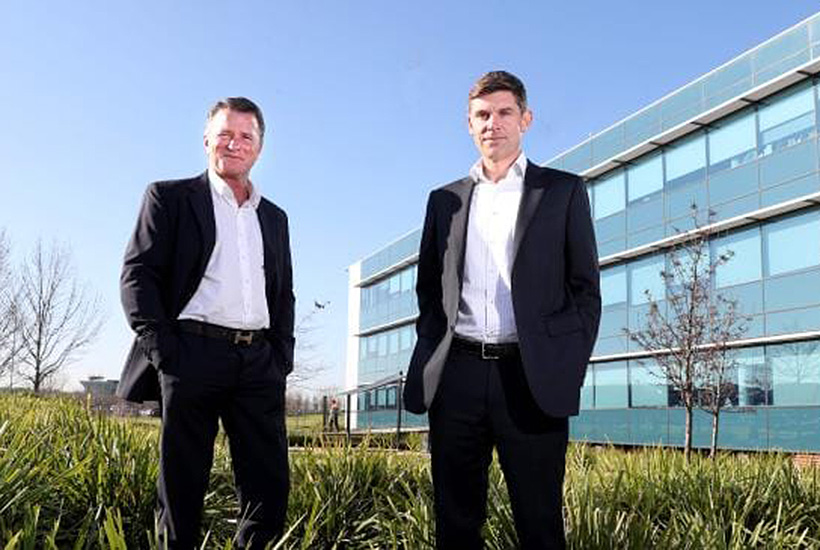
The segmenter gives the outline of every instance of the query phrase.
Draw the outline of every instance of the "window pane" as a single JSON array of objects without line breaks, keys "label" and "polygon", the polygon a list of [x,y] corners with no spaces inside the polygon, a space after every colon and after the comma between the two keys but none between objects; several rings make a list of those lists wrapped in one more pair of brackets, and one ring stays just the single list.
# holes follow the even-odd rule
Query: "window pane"
[{"label": "window pane", "polygon": [[412,347],[413,345],[414,325],[409,325],[411,326],[404,327],[401,332],[401,349],[406,350]]},{"label": "window pane", "polygon": [[763,227],[765,232],[768,258],[768,275],[775,275],[820,264],[820,212],[815,211],[809,214],[805,214],[773,223]]},{"label": "window pane", "polygon": [[665,298],[665,287],[663,279],[660,274],[664,269],[664,256],[658,256],[633,263],[629,265],[630,279],[630,304],[635,305],[642,304],[648,302],[645,291],[649,290],[651,297],[657,301]]},{"label": "window pane", "polygon": [[394,354],[398,353],[399,349],[399,335],[398,331],[393,330],[389,335],[389,353]]},{"label": "window pane", "polygon": [[627,362],[615,362],[613,363],[600,363],[596,364],[595,375],[595,405],[597,409],[604,408],[626,408],[628,404],[627,369]]},{"label": "window pane", "polygon": [[606,269],[601,272],[601,284],[602,304],[605,306],[625,302],[627,297],[626,272],[625,266],[610,268]]},{"label": "window pane", "polygon": [[630,374],[631,392],[632,401],[631,406],[637,407],[668,406],[668,394],[667,385],[664,376],[653,359],[645,359],[638,361],[629,361]]},{"label": "window pane", "polygon": [[394,294],[400,292],[401,288],[401,273],[394,275],[390,277],[389,282],[389,290],[390,294]]},{"label": "window pane", "polygon": [[811,87],[800,87],[794,91],[790,91],[771,100],[769,104],[759,109],[760,129],[760,154],[765,155],[791,146],[805,140],[813,134],[815,125],[814,108],[814,95]]},{"label": "window pane", "polygon": [[629,168],[628,172],[629,188],[629,201],[631,202],[656,192],[662,190],[663,186],[663,169],[662,156],[658,155],[640,161],[634,166]]},{"label": "window pane", "polygon": [[616,174],[602,179],[594,184],[594,196],[595,204],[594,209],[595,215],[595,219],[601,219],[624,209],[625,205],[625,180],[623,171]]},{"label": "window pane", "polygon": [[771,381],[765,361],[764,347],[731,351],[737,363],[738,375],[738,406],[746,406],[766,405],[770,403]]},{"label": "window pane", "polygon": [[405,269],[401,274],[401,288],[402,292],[404,292],[412,290],[414,286],[413,279],[413,268]]},{"label": "window pane", "polygon": [[754,111],[751,110],[739,117],[734,117],[723,123],[709,133],[710,171],[714,172],[735,167],[754,159],[756,155],[756,133]]},{"label": "window pane", "polygon": [[671,147],[665,152],[666,166],[666,185],[675,185],[703,177],[706,160],[705,138],[703,134],[691,138],[685,139],[676,145]]},{"label": "window pane", "polygon": [[772,380],[773,405],[783,406],[794,405],[815,405],[820,404],[820,342],[814,341],[768,346],[766,352],[771,366]]},{"label": "window pane", "polygon": [[762,279],[762,266],[760,232],[759,227],[748,230],[742,231],[714,241],[713,258],[717,259],[720,256],[731,251],[733,255],[725,264],[718,266],[715,274],[716,284],[718,288],[740,284]]}]

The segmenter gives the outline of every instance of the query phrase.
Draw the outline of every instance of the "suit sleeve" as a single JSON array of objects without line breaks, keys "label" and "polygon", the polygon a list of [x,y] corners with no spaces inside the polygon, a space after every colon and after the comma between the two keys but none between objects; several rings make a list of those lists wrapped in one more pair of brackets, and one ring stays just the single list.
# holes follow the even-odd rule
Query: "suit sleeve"
[{"label": "suit sleeve", "polygon": [[293,290],[292,262],[287,215],[280,210],[281,239],[280,245],[283,255],[281,281],[278,290],[278,295],[274,301],[275,310],[270,311],[272,321],[270,332],[270,338],[274,347],[278,350],[283,361],[283,367],[286,375],[293,370],[295,337],[294,339],[295,298]]},{"label": "suit sleeve", "polygon": [[159,185],[155,183],[149,186],[145,193],[135,229],[126,250],[120,281],[121,301],[128,323],[135,332],[150,360],[155,365],[159,365],[159,355],[165,350],[173,337],[172,325],[164,306],[162,296],[168,282],[174,241],[166,197],[162,195]]},{"label": "suit sleeve", "polygon": [[567,221],[566,240],[567,282],[571,294],[589,335],[591,344],[594,344],[598,331],[601,312],[600,279],[596,240],[592,223],[589,202],[585,185],[579,178],[574,186],[570,200]]},{"label": "suit sleeve", "polygon": [[442,299],[442,273],[441,256],[439,252],[436,234],[435,191],[429,195],[420,245],[416,289],[419,313],[417,321],[417,334],[419,338],[430,338],[436,340],[442,336],[446,330],[446,317],[443,310]]}]

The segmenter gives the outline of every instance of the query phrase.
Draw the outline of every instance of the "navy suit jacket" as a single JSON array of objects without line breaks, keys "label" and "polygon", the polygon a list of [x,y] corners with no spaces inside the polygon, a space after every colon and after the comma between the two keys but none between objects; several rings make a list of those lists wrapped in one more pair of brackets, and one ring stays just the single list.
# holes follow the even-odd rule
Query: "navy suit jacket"
[{"label": "navy suit jacket", "polygon": [[[598,330],[601,308],[599,273],[596,244],[585,185],[576,175],[528,163],[514,235],[511,292],[523,367],[531,393],[544,413],[555,418],[578,414],[580,390]],[[409,365],[404,394],[405,408],[414,413],[424,413],[433,402],[454,332],[462,284],[466,231],[474,179],[465,178],[433,191],[429,197],[419,253],[417,288],[419,315],[416,326],[418,339]]]},{"label": "navy suit jacket", "polygon": [[[131,401],[158,400],[160,396],[157,370],[176,353],[176,319],[199,286],[215,244],[216,232],[212,198],[209,181],[206,172],[197,177],[183,180],[155,182],[148,186],[134,232],[126,250],[121,279],[121,300],[127,320],[136,334],[117,387],[117,395]],[[279,366],[286,376],[293,368],[294,295],[292,289],[292,270],[287,217],[284,211],[263,197],[257,209],[264,245],[264,264],[266,299],[271,321],[267,334]]]}]

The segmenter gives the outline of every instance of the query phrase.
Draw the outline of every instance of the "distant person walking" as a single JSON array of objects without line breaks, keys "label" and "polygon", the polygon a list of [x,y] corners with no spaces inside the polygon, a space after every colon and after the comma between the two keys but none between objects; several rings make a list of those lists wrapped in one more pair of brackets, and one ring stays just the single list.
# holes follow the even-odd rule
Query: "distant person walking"
[{"label": "distant person walking", "polygon": [[339,422],[339,402],[336,397],[332,397],[330,401],[329,410],[328,429],[335,431],[340,431]]},{"label": "distant person walking", "polygon": [[596,246],[585,185],[578,176],[529,163],[520,143],[532,120],[523,83],[511,73],[496,70],[481,77],[469,92],[468,127],[480,155],[468,176],[430,193],[419,252],[417,341],[409,367],[404,397],[407,410],[416,413],[429,412],[437,544],[440,549],[482,549],[481,528],[485,520],[489,468],[495,447],[509,492],[519,542],[524,549],[565,548],[562,495],[569,416],[578,413],[580,389],[598,329],[601,307]]},{"label": "distant person walking", "polygon": [[163,408],[158,487],[159,526],[167,535],[167,548],[189,550],[197,547],[202,508],[212,463],[214,442],[220,418],[228,435],[240,508],[238,547],[243,548],[251,541],[260,549],[283,533],[289,485],[284,408],[285,378],[293,367],[294,302],[287,217],[283,211],[263,197],[248,176],[262,149],[265,126],[260,108],[247,98],[235,97],[218,101],[209,112],[203,141],[208,158],[207,172],[190,179],[152,183],[147,189],[134,232],[127,249],[121,277],[121,297],[126,316],[136,336],[118,386],[118,395],[132,401],[161,400]]}]

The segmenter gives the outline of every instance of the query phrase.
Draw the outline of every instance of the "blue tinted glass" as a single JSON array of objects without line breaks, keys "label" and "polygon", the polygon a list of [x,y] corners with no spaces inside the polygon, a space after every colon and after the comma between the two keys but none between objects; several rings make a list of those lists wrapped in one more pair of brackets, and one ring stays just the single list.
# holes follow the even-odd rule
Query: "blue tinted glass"
[{"label": "blue tinted glass", "polygon": [[649,302],[645,291],[648,290],[652,298],[657,301],[664,298],[665,294],[665,286],[661,273],[664,269],[665,265],[663,256],[657,256],[650,258],[635,262],[629,265],[630,291],[630,304],[635,305],[641,304]]},{"label": "blue tinted glass", "polygon": [[636,164],[628,169],[629,193],[629,201],[631,202],[654,193],[663,189],[663,158],[659,155],[655,155],[638,160]]},{"label": "blue tinted glass", "polygon": [[758,48],[754,53],[755,65],[755,70],[760,71],[770,65],[776,64],[808,48],[808,31],[807,26],[803,25],[766,43]]},{"label": "blue tinted glass", "polygon": [[595,370],[595,403],[596,409],[607,408],[626,408],[628,404],[627,367],[627,362],[615,362],[611,363],[597,363]]},{"label": "blue tinted glass", "polygon": [[756,281],[762,278],[762,260],[760,230],[756,227],[751,229],[738,232],[723,238],[718,239],[713,242],[713,256],[714,260],[723,255],[731,253],[732,255],[727,262],[717,267],[715,275],[715,281],[718,288]]},{"label": "blue tinted glass", "polygon": [[750,163],[735,169],[727,170],[711,175],[709,181],[709,198],[710,204],[715,205],[747,195],[758,190],[758,167],[755,163]]},{"label": "blue tinted glass", "polygon": [[594,210],[596,219],[601,219],[624,209],[625,205],[625,180],[623,170],[601,179],[594,184]]},{"label": "blue tinted glass", "polygon": [[744,406],[767,405],[770,401],[769,396],[771,384],[766,365],[763,347],[731,351],[732,357],[735,361],[737,366],[738,394],[738,406]]},{"label": "blue tinted glass", "polygon": [[599,330],[599,339],[602,337],[615,335],[619,336],[623,336],[623,330],[627,325],[627,311],[625,305],[604,306],[602,313]]},{"label": "blue tinted glass", "polygon": [[663,373],[658,367],[655,361],[651,359],[629,361],[632,407],[662,407],[668,405],[668,387]]},{"label": "blue tinted glass", "polygon": [[601,284],[602,304],[605,306],[623,302],[626,302],[627,289],[626,280],[626,271],[625,266],[616,266],[618,267],[608,268],[601,271]]},{"label": "blue tinted glass", "polygon": [[714,172],[735,167],[754,159],[756,155],[756,133],[754,111],[748,110],[744,114],[722,121],[708,134],[710,162],[710,171]]},{"label": "blue tinted glass", "polygon": [[817,304],[820,300],[820,292],[816,291],[820,288],[820,270],[816,269],[804,270],[769,278],[765,282],[765,310],[770,311],[799,308]]},{"label": "blue tinted glass", "polygon": [[580,401],[579,408],[582,410],[594,408],[594,365],[590,365],[587,369],[586,373],[580,394]]},{"label": "blue tinted glass", "polygon": [[706,163],[706,155],[705,138],[702,133],[693,137],[684,139],[669,148],[664,154],[666,161],[666,178],[667,184],[674,184],[680,181],[689,181],[694,178],[701,177]]},{"label": "blue tinted glass", "polygon": [[817,171],[816,144],[815,140],[807,140],[802,143],[780,150],[763,158],[760,162],[760,183],[763,188],[771,187],[804,175]]},{"label": "blue tinted glass", "polygon": [[775,151],[783,149],[805,140],[815,132],[815,121],[814,110],[815,106],[813,90],[810,86],[802,85],[766,100],[766,105],[759,109],[759,121],[760,129],[759,146],[761,155],[767,155]]},{"label": "blue tinted glass", "polygon": [[815,211],[810,213],[789,218],[764,226],[764,232],[766,240],[768,276],[775,275],[820,264],[820,212]]},{"label": "blue tinted glass", "polygon": [[706,96],[713,96],[718,94],[727,88],[732,87],[739,82],[749,82],[752,74],[752,64],[750,56],[745,56],[718,70],[706,78],[705,85]]},{"label": "blue tinted glass", "polygon": [[766,352],[770,365],[772,376],[773,404],[781,406],[806,405],[815,405],[820,404],[820,341],[810,341],[767,346]]}]

